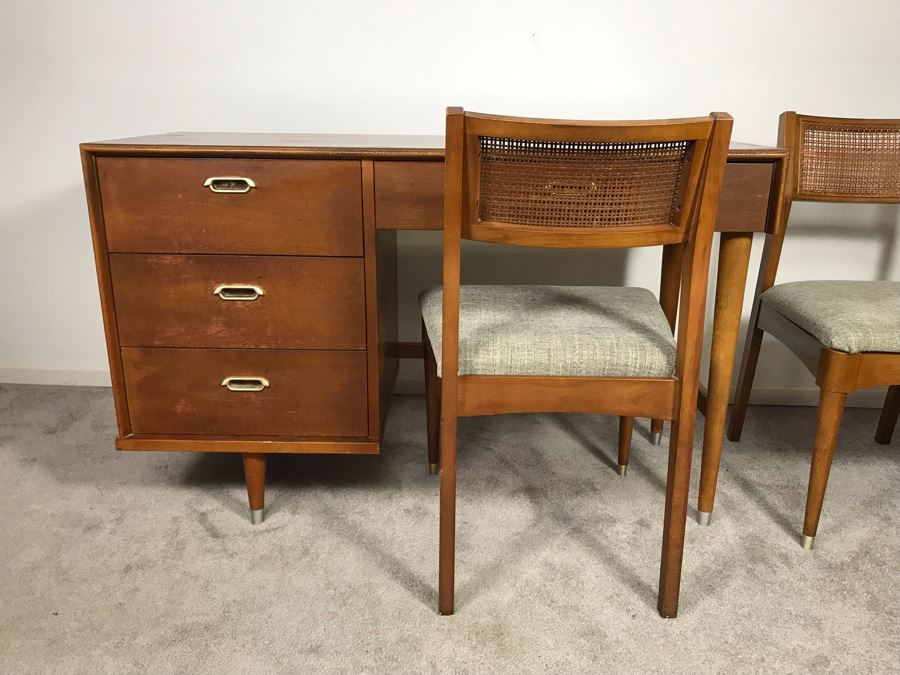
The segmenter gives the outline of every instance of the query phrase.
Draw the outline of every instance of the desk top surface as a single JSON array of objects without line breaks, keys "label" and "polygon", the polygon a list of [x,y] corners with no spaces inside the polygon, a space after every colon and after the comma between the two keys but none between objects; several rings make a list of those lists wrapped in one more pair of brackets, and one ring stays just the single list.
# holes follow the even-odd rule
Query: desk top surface
[{"label": "desk top surface", "polygon": [[[442,159],[444,154],[444,137],[440,135],[323,134],[220,132],[175,132],[170,133],[86,143],[81,146],[85,152],[102,155],[153,154],[166,155],[179,154],[264,156],[295,155],[379,159]],[[731,142],[728,159],[741,159],[763,161],[777,159],[786,155],[786,151],[779,148]]]}]

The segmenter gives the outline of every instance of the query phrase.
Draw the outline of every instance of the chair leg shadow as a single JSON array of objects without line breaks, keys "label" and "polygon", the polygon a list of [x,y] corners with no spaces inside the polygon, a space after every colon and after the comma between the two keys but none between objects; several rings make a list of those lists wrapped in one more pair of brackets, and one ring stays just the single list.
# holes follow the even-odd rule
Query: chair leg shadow
[{"label": "chair leg shadow", "polygon": [[773,503],[769,497],[760,486],[744,476],[737,474],[732,470],[730,474],[730,478],[744,494],[757,504],[789,537],[796,538],[799,533],[796,523],[792,522],[791,517]]}]

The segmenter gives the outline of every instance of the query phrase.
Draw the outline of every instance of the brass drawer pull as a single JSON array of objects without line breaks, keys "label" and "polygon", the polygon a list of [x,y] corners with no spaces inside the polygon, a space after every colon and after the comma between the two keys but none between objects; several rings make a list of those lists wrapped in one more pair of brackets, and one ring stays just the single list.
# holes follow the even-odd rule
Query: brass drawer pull
[{"label": "brass drawer pull", "polygon": [[219,296],[220,299],[231,301],[253,301],[266,294],[260,286],[244,284],[223,284],[218,286],[213,290],[213,294]]},{"label": "brass drawer pull", "polygon": [[208,177],[203,185],[215,193],[246,193],[257,186],[251,178],[236,176],[220,176],[218,177]]},{"label": "brass drawer pull", "polygon": [[261,377],[243,376],[226,377],[221,384],[231,391],[238,392],[259,392],[270,386],[269,381],[265,378]]}]

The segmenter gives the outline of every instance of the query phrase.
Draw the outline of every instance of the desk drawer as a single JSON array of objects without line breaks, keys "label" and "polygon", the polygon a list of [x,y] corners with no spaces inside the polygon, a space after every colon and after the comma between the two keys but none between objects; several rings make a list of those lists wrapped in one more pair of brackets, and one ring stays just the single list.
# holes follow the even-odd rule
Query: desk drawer
[{"label": "desk drawer", "polygon": [[207,159],[183,158],[100,157],[96,158],[108,248],[109,252],[290,254],[332,256],[363,256],[360,163],[355,161]]},{"label": "desk drawer", "polygon": [[727,164],[720,197],[716,230],[720,232],[764,232],[766,228],[770,194],[772,189],[773,163],[752,163],[730,162]]},{"label": "desk drawer", "polygon": [[[132,432],[140,434],[171,434],[362,437],[368,434],[366,386],[366,352],[247,350],[160,349],[124,348],[122,352],[126,392]],[[229,382],[232,389],[223,384],[227,378],[243,378]]]},{"label": "desk drawer", "polygon": [[109,255],[121,346],[307,349],[366,349],[364,264],[362,259],[266,256],[118,254]]},{"label": "desk drawer", "polygon": [[375,165],[374,177],[376,198],[376,227],[384,229],[443,229],[444,162],[429,162],[377,161]]}]

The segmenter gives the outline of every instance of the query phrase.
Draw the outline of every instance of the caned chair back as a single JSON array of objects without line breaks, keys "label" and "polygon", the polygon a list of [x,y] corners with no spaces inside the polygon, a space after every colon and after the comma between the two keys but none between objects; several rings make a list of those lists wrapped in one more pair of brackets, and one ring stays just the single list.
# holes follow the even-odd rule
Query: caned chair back
[{"label": "caned chair back", "polygon": [[696,220],[715,117],[633,122],[591,122],[514,118],[463,112],[457,109],[449,111],[446,144],[448,170],[460,171],[459,217],[444,225],[459,228],[461,238],[521,245],[560,247],[626,247],[681,243],[690,237]]},{"label": "caned chair back", "polygon": [[900,203],[900,119],[853,119],[800,115],[795,112],[785,112],[780,116],[779,133],[779,144],[791,151],[787,190],[787,195],[790,200],[811,201],[882,203]]}]

